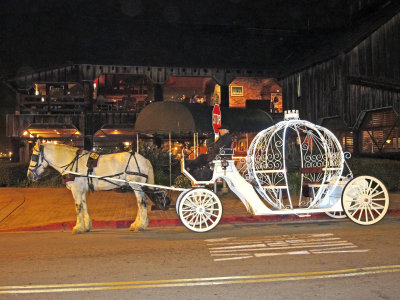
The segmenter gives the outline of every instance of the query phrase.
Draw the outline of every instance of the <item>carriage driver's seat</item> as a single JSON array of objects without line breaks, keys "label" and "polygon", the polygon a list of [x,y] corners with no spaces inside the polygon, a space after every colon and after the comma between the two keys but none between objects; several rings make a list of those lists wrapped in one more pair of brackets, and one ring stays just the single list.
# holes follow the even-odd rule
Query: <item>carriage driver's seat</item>
[{"label": "carriage driver's seat", "polygon": [[212,161],[217,159],[228,160],[232,159],[233,155],[233,149],[231,148],[232,142],[232,138],[228,130],[224,129],[220,129],[221,135],[219,139],[208,150],[208,154],[204,154],[200,155],[193,161],[187,162],[186,169],[196,180],[201,181],[208,181],[212,179],[213,173],[211,169]]}]

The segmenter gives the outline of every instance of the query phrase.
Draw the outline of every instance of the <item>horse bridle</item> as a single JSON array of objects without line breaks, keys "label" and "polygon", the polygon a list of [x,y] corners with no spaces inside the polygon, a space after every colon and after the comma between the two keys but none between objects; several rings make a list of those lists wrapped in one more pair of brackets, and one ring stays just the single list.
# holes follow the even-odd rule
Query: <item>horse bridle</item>
[{"label": "horse bridle", "polygon": [[38,149],[34,147],[31,159],[31,161],[35,162],[35,165],[31,168],[27,169],[34,175],[34,179],[36,180],[40,179],[40,175],[37,173],[38,169],[42,166],[43,161],[45,160],[44,155],[44,145],[39,145],[39,149]]}]

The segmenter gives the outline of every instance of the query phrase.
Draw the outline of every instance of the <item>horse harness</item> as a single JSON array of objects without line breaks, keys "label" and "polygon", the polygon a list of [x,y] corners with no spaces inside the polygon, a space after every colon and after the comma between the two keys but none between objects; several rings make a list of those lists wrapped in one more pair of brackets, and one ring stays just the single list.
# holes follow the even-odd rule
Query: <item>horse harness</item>
[{"label": "horse harness", "polygon": [[[92,175],[94,170],[97,166],[99,158],[100,158],[101,154],[94,152],[90,152],[83,154],[83,149],[78,149],[74,158],[70,163],[62,167],[64,171],[68,169],[68,167],[71,172],[75,168],[75,173],[78,173],[78,163],[80,158],[88,153],[88,158],[86,166],[88,167],[86,176],[84,175],[75,175],[71,176],[67,175],[63,180],[64,184],[75,179],[75,177],[87,177],[88,186],[90,191],[94,191],[93,178],[89,175]],[[119,185],[106,178],[115,177],[125,174],[139,176],[143,177],[147,179],[148,175],[141,172],[136,156],[134,151],[132,151],[127,162],[124,172],[117,173],[112,175],[108,175],[101,177],[95,179],[102,180],[115,185],[119,187]],[[133,156],[138,170],[138,172],[130,171],[128,167]]]}]

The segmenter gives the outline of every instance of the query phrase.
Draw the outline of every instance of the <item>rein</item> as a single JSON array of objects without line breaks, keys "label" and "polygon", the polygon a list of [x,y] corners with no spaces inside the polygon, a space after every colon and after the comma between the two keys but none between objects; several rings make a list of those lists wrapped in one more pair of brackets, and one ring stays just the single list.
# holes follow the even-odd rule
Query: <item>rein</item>
[{"label": "rein", "polygon": [[[91,175],[93,174],[93,168],[88,167],[88,170],[86,175],[78,173],[78,169],[79,161],[82,157],[88,155],[90,156],[90,152],[84,153],[82,149],[77,149],[75,156],[72,161],[65,165],[61,166],[57,166],[53,163],[51,163],[45,158],[44,153],[44,145],[39,145],[39,149],[34,148],[35,154],[32,154],[31,160],[36,163],[33,167],[28,170],[34,175],[36,179],[40,179],[41,176],[38,174],[38,170],[41,166],[44,160],[45,161],[54,168],[61,169],[61,176],[74,172],[74,177],[87,177],[88,185],[89,189],[93,191],[93,179]],[[141,172],[136,156],[134,151],[132,151],[126,164],[124,172],[117,173],[112,175],[107,175],[95,178],[109,183],[118,186],[120,185],[112,181],[112,178],[125,174],[130,175],[140,176],[148,179],[148,175]],[[130,171],[129,167],[132,157],[134,158],[138,172]],[[75,171],[73,170],[75,167]]]}]

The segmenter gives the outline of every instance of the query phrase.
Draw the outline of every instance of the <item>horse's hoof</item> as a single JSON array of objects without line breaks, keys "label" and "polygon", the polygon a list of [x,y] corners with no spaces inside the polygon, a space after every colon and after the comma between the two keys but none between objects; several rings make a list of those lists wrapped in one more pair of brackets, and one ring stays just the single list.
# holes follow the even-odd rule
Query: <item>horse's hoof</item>
[{"label": "horse's hoof", "polygon": [[80,228],[76,228],[74,227],[72,231],[72,234],[80,234],[84,232],[85,231]]},{"label": "horse's hoof", "polygon": [[145,228],[144,227],[136,226],[132,226],[128,229],[131,231],[136,232],[141,232],[145,231]]},{"label": "horse's hoof", "polygon": [[145,229],[140,227],[138,228],[130,229],[130,231],[137,232],[144,232],[145,230]]},{"label": "horse's hoof", "polygon": [[90,232],[92,228],[92,223],[90,220],[90,223],[86,226],[85,227],[85,232]]}]

